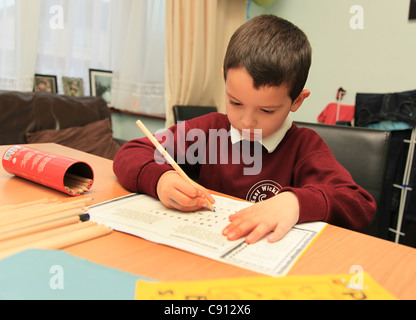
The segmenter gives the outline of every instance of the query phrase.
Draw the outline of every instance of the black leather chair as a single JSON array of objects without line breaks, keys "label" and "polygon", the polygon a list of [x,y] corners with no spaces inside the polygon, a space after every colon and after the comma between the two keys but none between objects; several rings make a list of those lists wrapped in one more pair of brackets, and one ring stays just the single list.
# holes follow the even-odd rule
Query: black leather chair
[{"label": "black leather chair", "polygon": [[367,233],[376,236],[379,232],[379,214],[384,202],[383,194],[388,187],[385,182],[386,173],[389,156],[391,136],[391,132],[387,131],[356,127],[300,122],[295,122],[298,127],[306,127],[311,129],[318,133],[330,148],[338,162],[344,166],[350,173],[355,182],[369,192],[374,198],[378,207],[374,220]]},{"label": "black leather chair", "polygon": [[207,114],[213,112],[217,112],[217,107],[213,106],[196,106],[175,105],[174,107],[173,105],[173,110],[175,123],[179,123],[178,122],[187,120]]}]

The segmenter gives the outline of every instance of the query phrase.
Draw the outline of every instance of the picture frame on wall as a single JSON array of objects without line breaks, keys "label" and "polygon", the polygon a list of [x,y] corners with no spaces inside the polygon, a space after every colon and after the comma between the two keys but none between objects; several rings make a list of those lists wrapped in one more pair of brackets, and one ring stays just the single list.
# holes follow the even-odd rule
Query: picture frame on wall
[{"label": "picture frame on wall", "polygon": [[51,75],[35,74],[33,92],[38,93],[54,93],[54,94],[58,93],[57,77],[55,75]]},{"label": "picture frame on wall", "polygon": [[91,96],[100,96],[106,101],[108,106],[112,108],[111,99],[111,93],[112,71],[106,70],[93,69],[89,69],[90,87],[90,92]]},{"label": "picture frame on wall", "polygon": [[76,78],[63,76],[62,78],[63,90],[65,95],[73,96],[75,97],[79,97],[84,96],[84,86],[83,79],[81,78]]},{"label": "picture frame on wall", "polygon": [[416,20],[416,0],[410,0],[409,18],[409,20],[414,20],[412,21]]}]

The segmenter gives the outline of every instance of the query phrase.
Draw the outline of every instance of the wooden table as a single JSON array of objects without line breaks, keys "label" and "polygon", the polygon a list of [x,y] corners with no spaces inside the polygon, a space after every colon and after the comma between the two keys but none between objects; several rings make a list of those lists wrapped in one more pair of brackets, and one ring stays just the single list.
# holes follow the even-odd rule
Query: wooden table
[{"label": "wooden table", "polygon": [[[350,273],[350,269],[357,265],[372,276],[380,284],[399,299],[416,299],[416,249],[330,225],[328,225],[321,234],[295,265],[288,274],[292,275],[341,274]],[[170,247],[153,243],[133,236],[114,231],[106,236],[66,248],[65,251],[74,255],[101,264],[146,277],[161,280],[195,280],[250,276],[259,276],[260,274],[189,253]],[[112,161],[55,144],[34,144],[29,147],[85,161],[91,165],[95,174],[94,186],[86,196],[94,198],[93,202],[97,203],[124,195],[129,194],[118,182],[112,171]],[[69,198],[64,194],[9,174],[0,166],[0,192],[1,204],[13,204],[48,197]],[[0,146],[0,156],[4,154],[9,146]]]}]

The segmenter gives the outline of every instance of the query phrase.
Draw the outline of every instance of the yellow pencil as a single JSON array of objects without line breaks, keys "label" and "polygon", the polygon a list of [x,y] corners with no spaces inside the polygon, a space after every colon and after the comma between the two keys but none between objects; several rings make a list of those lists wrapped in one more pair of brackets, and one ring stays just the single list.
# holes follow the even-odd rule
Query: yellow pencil
[{"label": "yellow pencil", "polygon": [[[199,185],[194,181],[187,176],[186,174],[169,154],[157,140],[147,128],[139,119],[136,123],[139,127],[154,145],[156,148],[168,162],[175,170],[179,175],[190,183],[199,190]],[[212,204],[206,197],[208,207],[211,211],[215,211]]]}]

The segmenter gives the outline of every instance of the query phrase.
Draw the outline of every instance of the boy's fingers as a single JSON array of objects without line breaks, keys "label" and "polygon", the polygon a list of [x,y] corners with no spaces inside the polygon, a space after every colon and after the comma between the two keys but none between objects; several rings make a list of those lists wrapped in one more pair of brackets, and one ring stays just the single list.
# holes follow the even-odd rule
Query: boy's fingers
[{"label": "boy's fingers", "polygon": [[158,195],[160,199],[165,198],[165,205],[173,209],[176,209],[182,211],[195,211],[203,208],[211,207],[215,202],[215,200],[207,189],[198,184],[194,184],[181,177],[176,171],[168,171],[163,175],[164,181],[169,179],[176,183],[167,183],[171,187],[159,188],[158,191]]},{"label": "boy's fingers", "polygon": [[215,199],[212,196],[209,190],[208,190],[202,186],[198,184],[196,184],[197,188],[198,189],[200,193],[200,197],[205,198],[212,204],[215,203]]},{"label": "boy's fingers", "polygon": [[180,192],[191,198],[196,198],[200,195],[201,191],[194,186],[189,183],[189,182],[182,179],[181,183],[176,185],[175,188]]},{"label": "boy's fingers", "polygon": [[278,225],[273,232],[269,235],[268,234],[267,241],[271,243],[276,242],[283,238],[290,228],[287,228],[281,225]]},{"label": "boy's fingers", "polygon": [[242,237],[245,237],[245,241],[250,244],[254,243],[261,239],[266,235],[275,229],[276,233],[275,238],[280,237],[280,228],[277,232],[275,226],[276,225],[258,221],[255,216],[254,218],[251,214],[250,208],[246,208],[249,210],[244,209],[230,216],[229,218],[231,222],[223,231],[223,235],[227,236],[228,240],[236,240]]},{"label": "boy's fingers", "polygon": [[237,212],[233,214],[232,214],[228,217],[231,222],[233,222],[240,218],[243,214],[244,216],[244,213],[242,209],[241,211]]},{"label": "boy's fingers", "polygon": [[184,179],[175,171],[168,171],[160,178],[157,193],[159,198],[164,204],[168,208],[186,212],[199,210],[204,207],[208,207],[208,201],[214,203],[215,201],[208,191],[208,190],[199,185],[195,186],[188,181]]},{"label": "boy's fingers", "polygon": [[201,199],[188,199],[180,200],[172,198],[169,198],[170,203],[166,206],[172,209],[175,209],[179,211],[186,212],[190,212],[198,210],[205,206],[205,200]]},{"label": "boy's fingers", "polygon": [[246,236],[245,240],[248,244],[252,244],[263,238],[264,236],[270,232],[270,228],[266,225],[262,224],[260,224],[251,232]]},{"label": "boy's fingers", "polygon": [[208,201],[212,204],[216,203],[215,202],[215,200],[209,191],[205,190],[204,193],[205,196]]},{"label": "boy's fingers", "polygon": [[245,221],[237,222],[235,221],[230,224],[225,228],[223,230],[223,235],[224,235],[230,240],[236,240],[248,234],[248,233],[252,231],[255,226],[252,222],[248,220],[243,220]]},{"label": "boy's fingers", "polygon": [[[199,197],[208,201],[212,204],[215,203],[215,200],[207,189],[196,183],[194,185],[183,179],[184,183],[179,186],[180,190],[190,197]],[[201,206],[207,206],[207,203],[205,203]]]},{"label": "boy's fingers", "polygon": [[198,196],[198,192],[196,191],[194,196],[192,191],[186,190],[181,189],[183,188],[171,188],[168,193],[165,193],[164,198],[168,202],[164,204],[170,208],[176,209],[182,211],[194,211],[198,209],[202,208],[206,201]]}]

